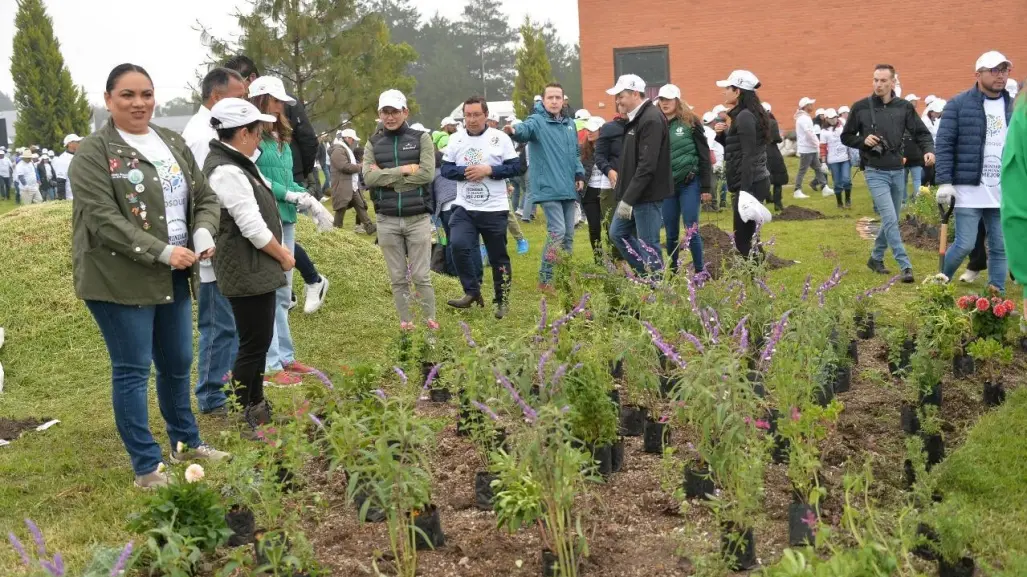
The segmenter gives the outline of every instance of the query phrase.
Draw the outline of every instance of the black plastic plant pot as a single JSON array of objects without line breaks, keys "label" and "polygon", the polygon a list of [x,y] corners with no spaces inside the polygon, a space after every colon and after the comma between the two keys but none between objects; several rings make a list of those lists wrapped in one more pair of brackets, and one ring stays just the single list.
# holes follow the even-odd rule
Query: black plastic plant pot
[{"label": "black plastic plant pot", "polygon": [[756,565],[755,539],[753,529],[740,529],[730,522],[726,522],[722,525],[721,546],[722,553],[728,562],[729,568],[734,571],[740,571],[750,569]]},{"label": "black plastic plant pot", "polygon": [[761,399],[765,397],[765,387],[762,373],[751,369],[747,374],[747,378],[751,385],[755,396]]},{"label": "black plastic plant pot", "polygon": [[[380,523],[385,521],[387,517],[385,511],[379,508],[373,506],[369,506],[366,512],[364,521],[371,523]],[[359,519],[359,513],[368,497],[365,491],[361,490],[354,495],[354,504],[357,510]]]},{"label": "black plastic plant pot", "polygon": [[856,327],[856,333],[858,338],[864,340],[872,339],[875,335],[875,317],[873,313],[865,314],[856,314],[854,319]]},{"label": "black plastic plant pot", "polygon": [[789,536],[789,544],[795,547],[807,545],[811,545],[815,543],[815,529],[817,525],[817,517],[815,509],[811,506],[807,504],[799,502],[794,502],[789,505],[789,520],[788,524]]},{"label": "black plastic plant pot", "polygon": [[613,472],[612,449],[612,445],[605,445],[601,446],[591,446],[587,447],[591,454],[593,459],[596,463],[598,473],[604,477],[609,477]]},{"label": "black plastic plant pot", "polygon": [[613,403],[617,406],[618,410],[621,406],[620,390],[615,388],[608,392],[609,397],[612,403]]},{"label": "black plastic plant pot", "polygon": [[671,398],[674,388],[678,385],[679,380],[673,377],[664,375],[659,375],[660,397],[663,398]]},{"label": "black plastic plant pot", "polygon": [[928,471],[932,467],[942,462],[945,457],[945,446],[943,438],[940,434],[934,434],[932,435],[921,435],[927,457],[927,467]]},{"label": "black plastic plant pot", "polygon": [[660,366],[663,372],[667,372],[670,367],[670,361],[666,354],[664,354],[661,350],[657,349],[657,353],[659,361]]},{"label": "black plastic plant pot", "polygon": [[493,506],[494,492],[491,483],[498,477],[488,472],[480,471],[475,474],[474,484],[475,496],[475,506],[480,510],[485,511],[489,511],[493,510]]},{"label": "black plastic plant pot", "polygon": [[833,388],[835,394],[840,393],[848,392],[851,388],[852,370],[852,366],[840,366],[835,369]]},{"label": "black plastic plant pot", "polygon": [[953,563],[949,563],[943,558],[938,560],[938,573],[939,577],[973,577],[975,570],[975,561],[971,558],[967,557],[963,557]]},{"label": "black plastic plant pot", "polygon": [[281,547],[287,552],[290,548],[290,544],[282,532],[275,532],[261,529],[257,529],[254,534],[253,545],[256,563],[260,566],[269,565],[268,550],[272,551]]},{"label": "black plastic plant pot", "polygon": [[919,558],[928,561],[937,560],[938,556],[933,544],[938,544],[940,540],[938,535],[935,530],[925,523],[918,523],[916,531],[916,537],[919,543],[911,549],[912,553]]},{"label": "black plastic plant pot", "polygon": [[643,448],[645,453],[650,454],[662,455],[664,444],[670,442],[671,430],[668,424],[647,419],[644,424],[643,441],[644,439]]},{"label": "black plastic plant pot", "polygon": [[254,516],[251,510],[243,506],[234,506],[226,513],[225,517],[228,527],[232,532],[228,539],[227,544],[230,547],[237,547],[246,545],[253,542],[256,528]]},{"label": "black plastic plant pot", "polygon": [[541,573],[543,577],[557,577],[559,570],[559,563],[558,556],[549,549],[543,549],[541,553]]},{"label": "black plastic plant pot", "polygon": [[925,394],[922,390],[919,395],[919,401],[921,406],[930,405],[941,408],[942,402],[942,387],[940,382],[932,386],[930,393]]},{"label": "black plastic plant pot", "polygon": [[972,356],[961,353],[958,353],[953,356],[953,373],[956,378],[965,379],[975,373],[975,362]]},{"label": "black plastic plant pot", "polygon": [[816,404],[822,407],[827,407],[833,399],[835,391],[834,391],[832,382],[826,382],[815,385],[814,390],[814,400]]},{"label": "black plastic plant pot", "polygon": [[459,436],[469,436],[477,423],[482,417],[480,413],[468,407],[463,407],[460,409],[456,431]]},{"label": "black plastic plant pot", "polygon": [[700,467],[690,462],[685,464],[684,471],[684,482],[683,482],[686,498],[691,499],[696,499],[709,500],[711,495],[715,494],[715,485],[709,471],[708,467]]},{"label": "black plastic plant pot", "polygon": [[616,380],[620,380],[624,378],[624,368],[623,359],[618,359],[615,361],[610,361],[610,373],[612,377]]},{"label": "black plastic plant pot", "polygon": [[918,412],[918,408],[907,403],[903,402],[900,408],[900,419],[903,432],[908,435],[918,434],[920,430],[920,424]]},{"label": "black plastic plant pot", "polygon": [[1019,338],[1019,347],[1021,351],[1022,352],[1027,353],[1027,336],[1026,336]]},{"label": "black plastic plant pot", "polygon": [[983,387],[983,402],[988,407],[997,407],[1005,402],[1006,395],[1004,387],[1002,383],[993,384],[993,383],[986,381]]},{"label": "black plastic plant pot", "polygon": [[624,461],[625,451],[625,444],[624,437],[619,437],[617,441],[611,446],[611,460],[612,472],[616,473],[622,470]]},{"label": "black plastic plant pot", "polygon": [[429,397],[432,403],[446,403],[453,397],[448,389],[439,389],[431,388],[429,391]]},{"label": "black plastic plant pot", "polygon": [[912,489],[916,481],[916,473],[912,461],[908,459],[905,459],[903,465],[903,472],[904,488],[908,490]]},{"label": "black plastic plant pot", "polygon": [[857,365],[859,361],[858,340],[851,340],[848,345],[847,353],[848,357],[852,360],[853,365]]},{"label": "black plastic plant pot", "polygon": [[415,531],[415,545],[417,550],[424,550],[437,549],[445,545],[445,536],[442,531],[440,513],[435,505],[429,505],[421,511],[414,513],[414,526],[421,531]]},{"label": "black plastic plant pot", "polygon": [[624,436],[633,437],[643,436],[645,423],[648,417],[648,411],[646,408],[633,405],[626,405],[621,407],[620,416],[620,434]]},{"label": "black plastic plant pot", "polygon": [[431,371],[436,364],[428,361],[421,361],[421,382],[422,384],[426,382]]}]

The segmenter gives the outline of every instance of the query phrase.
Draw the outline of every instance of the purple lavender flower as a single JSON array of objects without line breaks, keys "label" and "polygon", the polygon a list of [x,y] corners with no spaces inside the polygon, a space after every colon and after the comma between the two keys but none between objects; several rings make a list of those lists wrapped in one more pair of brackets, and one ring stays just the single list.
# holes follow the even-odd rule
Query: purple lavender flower
[{"label": "purple lavender flower", "polygon": [[26,567],[30,567],[31,564],[31,560],[26,551],[23,545],[13,532],[8,532],[8,538],[14,550],[18,553]]},{"label": "purple lavender flower", "polygon": [[466,322],[460,320],[460,324],[463,331],[467,343],[470,347],[474,348],[477,346],[471,335],[471,330],[469,326]]},{"label": "purple lavender flower", "polygon": [[564,376],[566,372],[569,365],[566,363],[558,367],[554,374],[552,381],[553,386],[557,385]]},{"label": "purple lavender flower", "polygon": [[749,347],[748,330],[746,326],[742,326],[741,336],[739,341],[740,349],[743,354],[746,353]]},{"label": "purple lavender flower", "polygon": [[521,398],[512,384],[507,378],[494,368],[493,371],[497,379],[521,408],[526,419],[530,422],[535,422],[538,416],[536,411]]},{"label": "purple lavender flower", "polygon": [[801,301],[806,301],[808,297],[811,286],[812,277],[812,273],[809,273],[806,278],[803,291],[801,297]]},{"label": "purple lavender flower", "polygon": [[544,332],[547,325],[547,318],[548,314],[547,307],[547,302],[545,297],[541,298],[540,306],[541,316],[538,327],[538,332],[540,333]]},{"label": "purple lavender flower", "polygon": [[64,577],[65,572],[63,560],[61,554],[57,552],[52,561],[40,560],[39,563],[52,577]]},{"label": "purple lavender flower", "polygon": [[552,326],[551,332],[555,341],[558,337],[560,327],[568,322],[585,310],[585,307],[590,297],[590,293],[584,293],[580,301],[570,312],[553,323]]},{"label": "purple lavender flower", "polygon": [[692,343],[699,353],[704,352],[704,348],[699,338],[692,334],[686,331],[680,331],[680,335],[687,340]]},{"label": "purple lavender flower", "polygon": [[874,288],[869,289],[856,297],[856,301],[858,302],[876,295],[887,291],[899,280],[901,275],[895,275],[884,285]]},{"label": "purple lavender flower", "polygon": [[732,333],[732,338],[736,339],[739,343],[741,351],[744,352],[748,349],[748,340],[747,321],[750,316],[746,315],[738,322]]},{"label": "purple lavender flower", "polygon": [[576,371],[579,370],[584,367],[584,363],[582,362],[580,362],[575,365],[574,366],[572,370]]},{"label": "purple lavender flower", "polygon": [[309,412],[308,416],[314,424],[320,428],[324,429],[324,424],[313,412]]},{"label": "purple lavender flower", "polygon": [[719,319],[719,315],[715,309],[711,307],[708,307],[710,322],[711,320],[711,339],[714,344],[717,344],[721,328],[721,324]]},{"label": "purple lavender flower", "polygon": [[441,363],[438,363],[433,365],[427,377],[422,390],[426,391],[430,389],[433,382],[438,374]]},{"label": "purple lavender flower", "polygon": [[500,419],[498,415],[490,408],[482,403],[475,400],[471,400],[472,405],[490,417],[494,421],[499,421]]},{"label": "purple lavender flower", "polygon": [[653,342],[661,352],[681,368],[687,367],[685,363],[671,345],[666,342],[652,324],[646,321],[642,324],[650,334]]},{"label": "purple lavender flower", "polygon": [[783,336],[787,323],[787,319],[792,311],[790,310],[785,312],[781,318],[774,326],[772,333],[765,346],[761,354],[759,362],[760,368],[765,370],[769,364],[775,351],[777,344]]},{"label": "purple lavender flower", "polygon": [[696,288],[693,280],[691,277],[687,277],[688,299],[692,309],[693,313],[700,317],[700,312],[698,308],[696,292]]},{"label": "purple lavender flower", "polygon": [[381,389],[374,389],[373,394],[374,394],[383,401],[387,400],[386,399],[386,395],[385,392]]},{"label": "purple lavender flower", "polygon": [[117,561],[110,572],[110,577],[120,577],[133,550],[133,542],[129,541],[124,548]]},{"label": "purple lavender flower", "polygon": [[30,519],[26,518],[25,523],[29,530],[36,544],[39,557],[45,557],[46,555],[45,542],[42,533],[36,524]]},{"label": "purple lavender flower", "polygon": [[770,297],[772,299],[776,298],[776,296],[762,278],[756,277],[755,281],[759,287],[767,293]]},{"label": "purple lavender flower", "polygon": [[406,385],[408,381],[407,377],[405,373],[402,369],[397,366],[394,366],[393,368],[397,375],[401,378],[403,385]]},{"label": "purple lavender flower", "polygon": [[312,373],[330,390],[334,390],[333,382],[321,371],[315,368],[312,368]]},{"label": "purple lavender flower", "polygon": [[576,343],[572,348],[571,355],[575,354],[583,347],[583,343]]},{"label": "purple lavender flower", "polygon": [[537,367],[537,371],[540,382],[545,382],[546,380],[544,370],[546,364],[549,358],[553,353],[553,349],[551,349],[544,352],[541,356]]}]

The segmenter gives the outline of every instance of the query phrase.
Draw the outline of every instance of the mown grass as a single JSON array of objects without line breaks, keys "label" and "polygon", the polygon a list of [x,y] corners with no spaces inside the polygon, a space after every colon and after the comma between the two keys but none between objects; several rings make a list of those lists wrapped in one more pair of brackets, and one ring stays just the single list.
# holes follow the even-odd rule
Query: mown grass
[{"label": "mown grass", "polygon": [[[52,549],[62,551],[73,569],[82,567],[96,545],[118,545],[132,537],[125,530],[126,517],[142,503],[141,494],[132,488],[132,472],[114,426],[110,405],[110,363],[96,325],[72,289],[70,254],[70,202],[23,208],[0,216],[0,242],[5,260],[0,281],[0,326],[6,327],[7,342],[0,354],[7,376],[5,391],[0,397],[0,417],[54,417],[63,422],[44,433],[33,433],[0,450],[0,535],[12,529],[24,536],[21,520],[30,516],[42,526]],[[340,230],[318,235],[308,223],[302,223],[298,234],[320,270],[332,283],[325,306],[316,315],[305,315],[298,309],[290,316],[299,359],[331,373],[344,363],[383,362],[397,327],[385,266],[371,239]],[[850,272],[842,283],[862,288],[879,285],[885,280],[864,267],[871,242],[860,239],[855,230],[856,217],[873,215],[871,203],[861,179],[854,190],[854,210],[843,212],[834,207],[834,199],[817,197],[799,202],[835,218],[803,222],[774,222],[765,228],[765,238],[776,237],[775,253],[801,264],[771,273],[771,284],[799,292],[808,273],[823,281],[838,263]],[[497,323],[490,310],[451,311],[444,302],[461,294],[457,280],[434,276],[441,324],[465,320],[483,334],[519,331],[536,321],[539,297],[535,289],[544,224],[521,225],[532,246],[528,256],[512,255],[514,277],[511,316]],[[989,426],[971,437],[970,448],[999,434],[1014,434],[1024,423],[1022,411],[1003,410],[989,417]],[[899,285],[879,299],[883,308],[894,311],[913,295],[914,287]],[[922,277],[935,270],[937,255],[909,248],[918,275]],[[0,544],[0,574],[11,574],[18,562],[10,549]],[[150,425],[168,451],[155,398],[151,393]],[[575,259],[588,260],[587,231],[582,227],[576,235]],[[223,445],[215,422],[199,419],[205,440]],[[731,230],[730,212],[703,214],[703,220]],[[287,404],[282,391],[272,391],[273,398]],[[792,204],[790,187],[785,189],[785,204]],[[4,212],[14,203],[0,203],[0,213]],[[1011,298],[1019,297],[1019,287],[1011,288]],[[1021,475],[1020,496],[1027,480]],[[485,292],[491,292],[487,274]]]}]

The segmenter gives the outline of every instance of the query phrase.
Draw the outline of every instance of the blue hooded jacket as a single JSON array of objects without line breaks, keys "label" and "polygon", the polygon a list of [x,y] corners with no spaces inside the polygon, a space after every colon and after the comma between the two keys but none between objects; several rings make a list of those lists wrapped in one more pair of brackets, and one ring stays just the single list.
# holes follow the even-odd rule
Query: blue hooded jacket
[{"label": "blue hooded jacket", "polygon": [[[939,125],[936,140],[936,183],[940,185],[945,184],[975,186],[981,184],[987,128],[987,121],[984,109],[984,94],[976,85],[954,97],[945,105]],[[1009,125],[1013,109],[1013,103],[1008,92],[1004,90],[1001,96],[1005,101],[1006,124]]]},{"label": "blue hooded jacket", "polygon": [[580,154],[574,120],[565,116],[558,120],[545,110],[541,103],[536,103],[533,112],[526,120],[514,127],[514,132],[511,138],[517,142],[528,143],[528,161],[530,192],[530,200],[535,204],[554,201],[573,200],[578,199],[575,187],[576,180],[585,180],[585,172],[580,160]]}]

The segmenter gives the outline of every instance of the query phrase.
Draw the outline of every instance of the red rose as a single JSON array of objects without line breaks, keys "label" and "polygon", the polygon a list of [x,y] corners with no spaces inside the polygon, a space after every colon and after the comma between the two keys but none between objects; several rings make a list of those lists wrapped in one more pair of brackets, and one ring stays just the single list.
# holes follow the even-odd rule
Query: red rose
[{"label": "red rose", "polygon": [[979,298],[976,302],[976,307],[978,311],[985,311],[989,309],[990,304],[986,298]]}]

